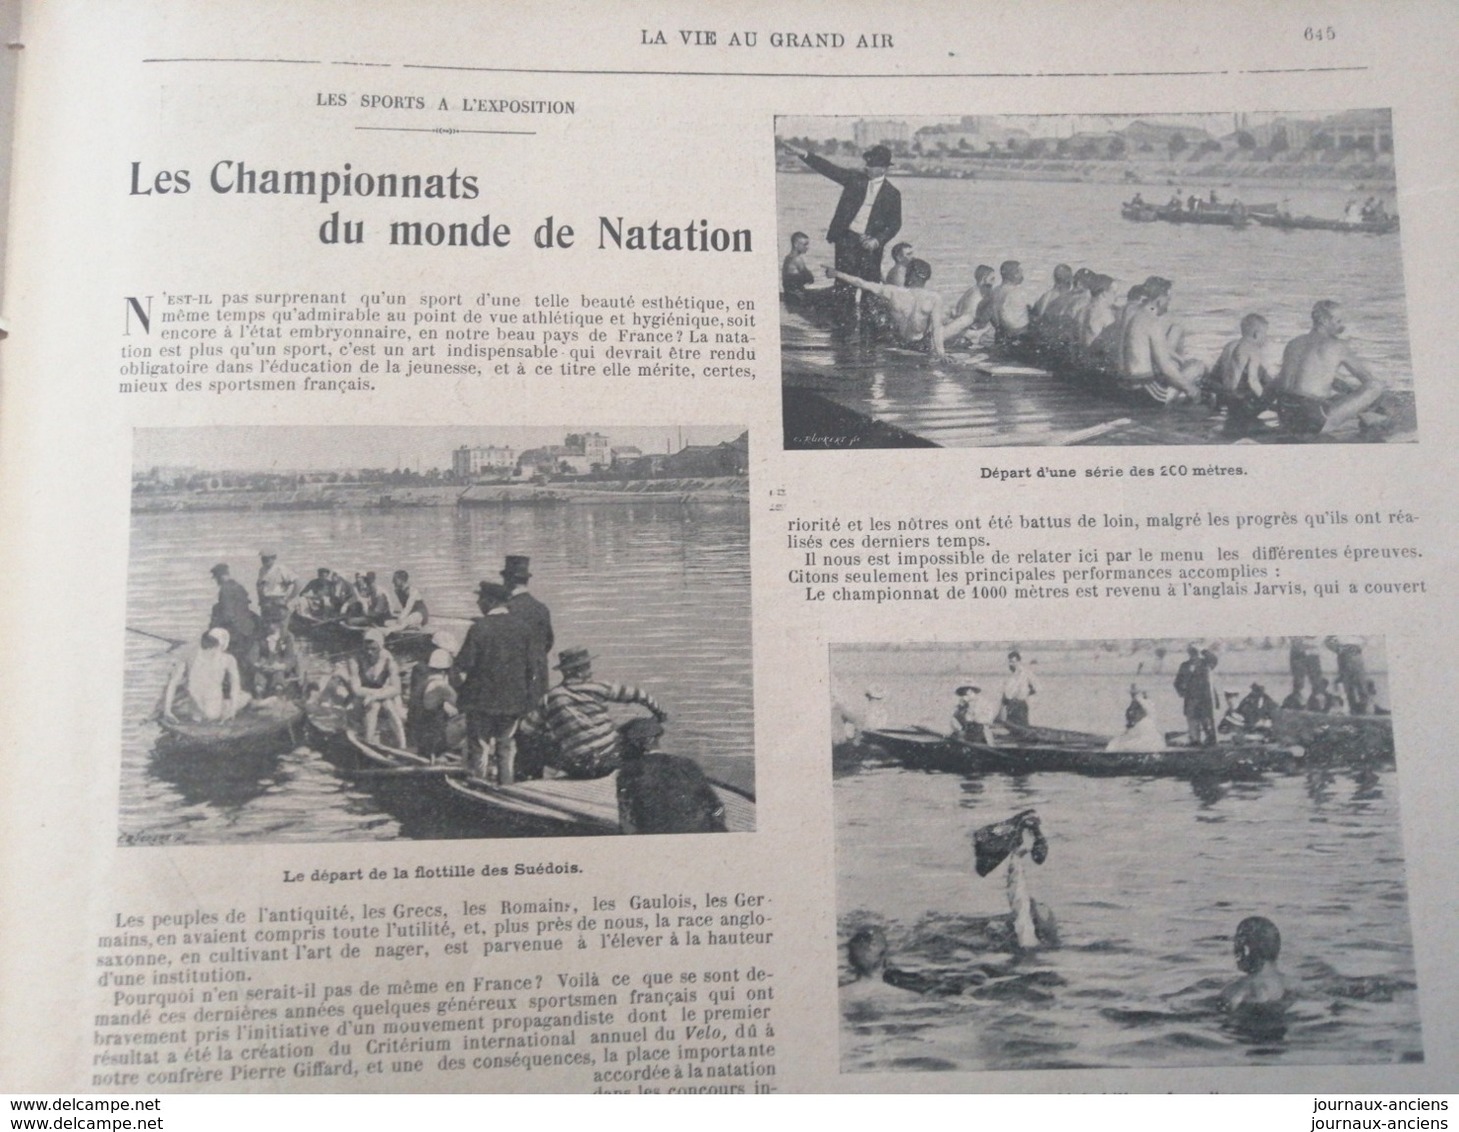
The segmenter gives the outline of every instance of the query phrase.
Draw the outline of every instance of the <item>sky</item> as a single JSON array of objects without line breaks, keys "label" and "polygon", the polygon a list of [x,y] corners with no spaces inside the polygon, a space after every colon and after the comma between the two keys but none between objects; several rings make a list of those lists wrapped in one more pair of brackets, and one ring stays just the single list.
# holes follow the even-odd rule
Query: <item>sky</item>
[{"label": "sky", "polygon": [[[1017,127],[1027,130],[1033,137],[1064,137],[1076,132],[1118,131],[1137,120],[1173,125],[1192,124],[1220,136],[1234,129],[1232,113],[1146,113],[1098,115],[1088,114],[1054,115],[991,115],[1006,127]],[[959,115],[929,117],[900,114],[868,114],[833,117],[781,116],[776,119],[776,134],[781,137],[804,136],[820,139],[830,136],[851,138],[853,124],[859,119],[904,121],[914,130],[937,124],[957,124]],[[1330,112],[1320,111],[1286,112],[1252,111],[1247,113],[1248,124],[1255,125],[1279,116],[1313,119],[1325,118]]]},{"label": "sky", "polygon": [[450,470],[452,450],[460,446],[508,446],[518,450],[560,444],[568,433],[596,431],[606,436],[613,447],[636,446],[646,453],[676,451],[685,444],[704,445],[733,440],[746,430],[744,425],[614,426],[588,424],[538,427],[456,426],[438,427],[370,426],[329,426],[311,427],[243,426],[180,428],[141,428],[134,430],[133,471],[144,472],[154,466],[199,468],[211,471],[273,471],[348,470],[371,467]]}]

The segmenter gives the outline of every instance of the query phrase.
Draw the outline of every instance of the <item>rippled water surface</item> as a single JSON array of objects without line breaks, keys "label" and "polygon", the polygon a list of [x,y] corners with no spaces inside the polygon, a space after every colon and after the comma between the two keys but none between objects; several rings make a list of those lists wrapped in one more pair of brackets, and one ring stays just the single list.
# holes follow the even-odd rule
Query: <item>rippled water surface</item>
[{"label": "rippled water surface", "polygon": [[[1055,263],[1090,267],[1118,279],[1120,295],[1153,273],[1174,280],[1171,311],[1187,323],[1190,354],[1213,362],[1224,343],[1238,336],[1240,318],[1255,311],[1270,319],[1271,357],[1278,360],[1284,342],[1309,329],[1311,307],[1320,298],[1342,302],[1351,344],[1396,388],[1413,388],[1399,234],[1379,236],[1350,233],[1131,222],[1120,218],[1120,205],[1136,188],[1112,184],[894,178],[902,191],[904,224],[897,241],[907,240],[934,268],[930,287],[953,301],[972,285],[975,266],[1019,259],[1034,296],[1049,288]],[[817,272],[834,257],[823,236],[840,191],[833,182],[815,175],[779,174],[777,181],[780,253],[785,254],[792,231],[803,230],[811,236],[809,262]],[[1218,190],[1223,200],[1238,196],[1251,205],[1287,199],[1292,213],[1338,219],[1353,193],[1332,189],[1277,189],[1238,185]],[[1173,189],[1140,185],[1146,199],[1163,204]]]},{"label": "rippled water surface", "polygon": [[[1367,1063],[1421,1060],[1422,1051],[1398,806],[1398,781],[1408,755],[1400,743],[1396,770],[1322,771],[1237,783],[1044,774],[963,776],[866,763],[842,769],[834,784],[841,981],[849,980],[844,943],[862,925],[881,924],[891,941],[890,965],[909,989],[843,990],[842,1063],[845,1071]],[[1003,868],[980,880],[972,869],[971,831],[1027,807],[1036,807],[1049,841],[1048,861],[1032,871],[1033,893],[1058,919],[1062,945],[1018,958],[987,943],[979,918],[1007,911]],[[1137,667],[1164,728],[1183,725],[1171,684],[1176,661],[1143,654],[1084,664],[1074,657],[1043,656],[1033,722],[1092,730],[1116,730]],[[946,727],[955,683],[980,677],[996,688],[999,657],[942,657],[833,655],[833,687],[849,702],[869,683],[879,690],[890,723]],[[1230,950],[1234,926],[1248,915],[1267,915],[1283,933],[1281,967],[1297,996],[1279,1024],[1234,1027],[1214,1009],[1214,996],[1238,974]],[[1227,684],[1261,679],[1285,692],[1286,649],[1223,656]],[[1369,645],[1369,667],[1388,703],[1380,650]]]},{"label": "rippled water surface", "polygon": [[[325,564],[348,576],[372,568],[383,578],[404,567],[425,595],[434,620],[455,615],[451,627],[464,639],[478,580],[495,580],[507,552],[532,557],[532,592],[551,609],[558,647],[588,647],[599,679],[642,686],[671,714],[662,749],[695,757],[715,775],[745,786],[753,784],[748,509],[742,505],[621,504],[281,513],[137,514],[133,519],[130,559],[128,626],[193,641],[206,625],[216,593],[208,569],[220,560],[251,590],[260,546],[271,545],[303,581]],[[250,759],[194,761],[153,756],[158,729],[147,721],[177,654],[141,635],[127,632],[120,821],[123,843],[352,840],[384,838],[490,836],[493,831],[426,808],[389,805],[341,777],[333,765],[301,742]]]}]

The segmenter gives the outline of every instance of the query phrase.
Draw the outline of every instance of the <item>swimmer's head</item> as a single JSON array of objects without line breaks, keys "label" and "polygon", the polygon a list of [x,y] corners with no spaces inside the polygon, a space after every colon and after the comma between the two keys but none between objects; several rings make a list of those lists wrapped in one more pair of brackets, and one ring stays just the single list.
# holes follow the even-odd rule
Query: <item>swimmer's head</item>
[{"label": "swimmer's head", "polygon": [[1233,950],[1239,969],[1247,973],[1253,972],[1266,963],[1275,962],[1279,957],[1281,946],[1280,932],[1274,923],[1265,917],[1253,916],[1245,919],[1238,925],[1233,940]]},{"label": "swimmer's head", "polygon": [[999,271],[1003,281],[1015,285],[1023,281],[1023,275],[1019,261],[1010,260],[1002,262]]},{"label": "swimmer's head", "polygon": [[1240,327],[1242,336],[1250,341],[1257,342],[1264,340],[1268,325],[1268,320],[1260,314],[1250,313],[1241,320]]},{"label": "swimmer's head", "polygon": [[1321,300],[1314,305],[1312,312],[1312,324],[1315,329],[1325,330],[1335,336],[1341,334],[1346,328],[1337,313],[1340,304],[1332,300]]},{"label": "swimmer's head", "polygon": [[1085,288],[1090,278],[1094,273],[1088,267],[1082,267],[1073,274],[1072,284],[1076,288]]},{"label": "swimmer's head", "polygon": [[791,247],[793,252],[797,254],[802,254],[808,250],[810,245],[810,241],[807,234],[800,231],[795,231],[791,237]]},{"label": "swimmer's head", "polygon": [[888,946],[884,932],[878,927],[867,927],[858,931],[848,943],[848,958],[851,966],[859,977],[875,974],[885,963]]},{"label": "swimmer's head", "polygon": [[906,280],[909,287],[924,286],[931,277],[932,269],[924,259],[914,258],[907,264]]},{"label": "swimmer's head", "polygon": [[1132,304],[1143,302],[1144,294],[1143,284],[1136,284],[1130,288],[1127,294],[1127,301]]},{"label": "swimmer's head", "polygon": [[1070,265],[1061,263],[1056,266],[1053,273],[1053,279],[1056,285],[1063,286],[1068,286],[1072,284],[1073,276],[1073,272]]},{"label": "swimmer's head", "polygon": [[1088,285],[1091,295],[1097,297],[1109,292],[1113,288],[1114,282],[1113,278],[1107,274],[1097,273],[1090,278]]},{"label": "swimmer's head", "polygon": [[991,282],[995,274],[994,270],[990,265],[984,264],[979,264],[975,270],[975,283],[982,285]]},{"label": "swimmer's head", "polygon": [[901,263],[907,262],[911,258],[912,244],[904,241],[893,246],[891,250],[891,255],[894,262]]}]

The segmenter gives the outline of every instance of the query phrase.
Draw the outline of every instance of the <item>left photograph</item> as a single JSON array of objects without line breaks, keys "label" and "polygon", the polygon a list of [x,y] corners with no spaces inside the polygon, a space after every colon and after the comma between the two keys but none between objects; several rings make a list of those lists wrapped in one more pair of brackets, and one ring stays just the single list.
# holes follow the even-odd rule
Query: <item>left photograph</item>
[{"label": "left photograph", "polygon": [[134,438],[118,832],[121,845],[141,846],[753,831],[755,827],[747,430],[742,425],[507,427],[260,427],[137,429]]}]

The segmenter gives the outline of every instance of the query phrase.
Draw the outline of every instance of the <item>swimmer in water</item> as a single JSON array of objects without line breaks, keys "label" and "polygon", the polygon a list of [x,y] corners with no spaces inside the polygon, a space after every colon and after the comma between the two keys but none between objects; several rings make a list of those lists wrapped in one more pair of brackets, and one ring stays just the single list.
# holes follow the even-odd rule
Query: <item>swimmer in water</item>
[{"label": "swimmer in water", "polygon": [[1234,935],[1233,950],[1237,964],[1243,975],[1222,990],[1220,997],[1222,1008],[1232,1013],[1251,1008],[1280,1006],[1290,994],[1286,981],[1276,964],[1281,948],[1281,935],[1275,924],[1265,917],[1251,916],[1240,922]]},{"label": "swimmer in water", "polygon": [[850,939],[847,946],[847,958],[853,973],[853,980],[842,985],[839,990],[842,1013],[853,1020],[863,1021],[876,1016],[875,1004],[882,1001],[905,1000],[907,994],[916,992],[886,981],[887,939],[884,931],[876,925],[860,928]]},{"label": "swimmer in water", "polygon": [[1010,912],[1006,918],[1012,929],[1013,942],[1016,950],[1032,950],[1043,944],[1053,944],[1058,942],[1057,926],[1049,910],[1032,899],[1028,875],[1028,860],[1040,866],[1048,857],[1048,846],[1036,811],[1031,809],[1018,812],[1008,820],[980,828],[973,834],[975,870],[979,876],[985,876],[1006,859],[1009,863],[1006,880]]}]

